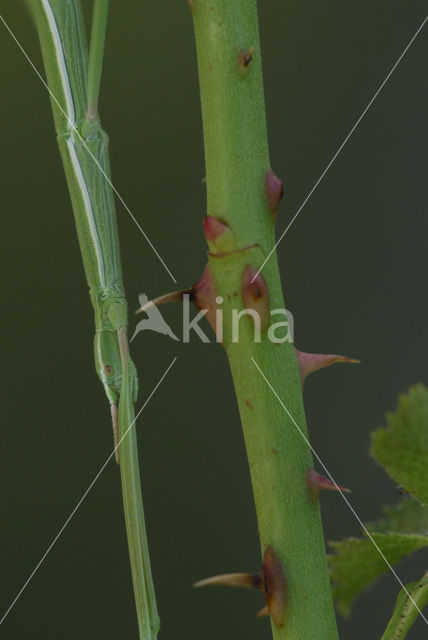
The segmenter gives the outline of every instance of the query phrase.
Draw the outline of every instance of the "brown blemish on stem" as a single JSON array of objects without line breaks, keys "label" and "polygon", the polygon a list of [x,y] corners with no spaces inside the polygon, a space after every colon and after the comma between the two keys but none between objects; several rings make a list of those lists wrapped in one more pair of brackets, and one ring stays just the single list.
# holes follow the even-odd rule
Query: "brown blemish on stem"
[{"label": "brown blemish on stem", "polygon": [[246,398],[244,398],[244,401],[246,405],[249,409],[254,410],[254,407],[252,403]]},{"label": "brown blemish on stem", "polygon": [[195,4],[195,0],[187,0],[187,3],[191,12],[193,13]]},{"label": "brown blemish on stem", "polygon": [[264,596],[269,614],[276,627],[282,627],[284,623],[286,603],[286,583],[285,574],[281,563],[272,545],[269,545],[266,549],[264,554],[262,567],[263,583],[262,591]]},{"label": "brown blemish on stem", "polygon": [[254,310],[258,315],[260,319],[260,330],[266,329],[269,323],[270,316],[269,297],[269,293],[266,281],[263,275],[257,272],[257,269],[251,265],[247,265],[243,273],[242,280],[242,298],[245,308]]},{"label": "brown blemish on stem", "polygon": [[241,49],[238,54],[238,71],[242,76],[246,76],[248,72],[248,68],[253,57],[254,53],[254,47],[252,46],[249,50],[245,49]]}]

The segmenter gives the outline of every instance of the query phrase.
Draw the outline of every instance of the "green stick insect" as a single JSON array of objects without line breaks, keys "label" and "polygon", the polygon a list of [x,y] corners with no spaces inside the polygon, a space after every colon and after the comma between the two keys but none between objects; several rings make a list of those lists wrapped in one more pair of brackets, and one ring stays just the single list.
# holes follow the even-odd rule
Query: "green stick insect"
[{"label": "green stick insect", "polygon": [[108,0],[94,0],[92,31],[89,54],[85,34],[82,11],[79,0],[27,0],[38,30],[51,99],[58,142],[70,193],[81,251],[91,300],[95,313],[95,333],[94,348],[96,369],[110,404],[115,436],[116,451],[120,452],[120,465],[125,516],[140,636],[141,640],[151,640],[157,637],[159,622],[150,565],[142,502],[133,404],[136,399],[138,385],[136,369],[129,356],[127,333],[127,305],[122,278],[118,233],[108,157],[108,139],[101,127],[98,112],[98,103],[108,8]]}]

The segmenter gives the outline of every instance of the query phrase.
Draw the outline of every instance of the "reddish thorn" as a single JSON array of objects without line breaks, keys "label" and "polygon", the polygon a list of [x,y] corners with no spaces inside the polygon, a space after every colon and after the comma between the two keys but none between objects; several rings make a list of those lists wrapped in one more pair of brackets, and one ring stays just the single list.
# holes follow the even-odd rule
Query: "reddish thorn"
[{"label": "reddish thorn", "polygon": [[279,205],[279,203],[284,193],[283,189],[283,185],[282,181],[278,178],[272,169],[268,169],[265,176],[265,192],[267,203],[269,210],[272,214],[276,215]]},{"label": "reddish thorn", "polygon": [[360,361],[356,359],[339,355],[331,354],[327,355],[323,354],[315,354],[302,352],[297,349],[295,350],[299,365],[302,387],[306,376],[315,371],[341,362],[346,363],[359,363]]},{"label": "reddish thorn", "polygon": [[268,326],[270,317],[269,297],[269,293],[266,281],[263,275],[257,272],[257,269],[251,265],[247,265],[243,273],[242,280],[242,298],[245,308],[254,310],[258,315],[260,319],[260,329],[263,330]]},{"label": "reddish thorn", "polygon": [[216,301],[217,295],[210,268],[208,264],[207,264],[201,277],[193,286],[191,297],[196,307],[200,310],[207,309],[206,318],[214,332],[216,333],[216,313],[217,305]]},{"label": "reddish thorn", "polygon": [[205,235],[208,242],[213,242],[226,231],[229,229],[227,225],[216,218],[212,216],[208,215],[203,219],[204,231]]},{"label": "reddish thorn", "polygon": [[212,251],[223,253],[232,250],[235,246],[235,238],[229,226],[214,216],[207,215],[203,221],[205,236],[210,249]]},{"label": "reddish thorn", "polygon": [[209,265],[207,264],[201,277],[192,287],[193,296],[192,298],[195,304],[198,309],[213,309],[215,305],[216,292]]},{"label": "reddish thorn", "polygon": [[270,615],[269,614],[268,607],[266,606],[265,606],[256,614],[256,618],[259,618]]},{"label": "reddish thorn", "polygon": [[340,491],[350,493],[350,489],[342,485],[337,484],[331,480],[317,473],[313,468],[308,468],[306,479],[309,492],[312,502],[316,503],[318,499],[321,490],[327,490]]}]

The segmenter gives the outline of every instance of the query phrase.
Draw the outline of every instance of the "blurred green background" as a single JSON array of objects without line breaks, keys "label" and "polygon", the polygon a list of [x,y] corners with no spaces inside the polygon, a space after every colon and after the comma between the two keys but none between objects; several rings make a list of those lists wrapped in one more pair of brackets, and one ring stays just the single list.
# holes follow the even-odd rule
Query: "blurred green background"
[{"label": "blurred green background", "polygon": [[[427,272],[426,113],[428,93],[426,66],[428,27],[424,28],[280,245],[278,254],[288,307],[294,313],[296,345],[303,350],[342,353],[361,358],[362,366],[338,366],[309,378],[304,392],[312,444],[336,479],[352,488],[351,503],[364,521],[376,518],[382,505],[395,503],[398,489],[368,456],[369,430],[384,423],[384,412],[395,407],[397,393],[418,381],[428,383],[426,354]],[[0,164],[3,227],[1,232],[2,322],[1,606],[3,614],[112,450],[111,425],[103,392],[92,366],[93,322],[68,195],[56,144],[47,92],[4,27],[0,24],[1,91],[0,114],[2,125]],[[255,517],[238,413],[225,355],[219,345],[178,344],[163,336],[143,333],[133,342],[133,354],[141,376],[140,407],[175,354],[179,359],[138,422],[145,508],[162,627],[161,638],[180,640],[269,639],[269,621],[254,618],[263,601],[258,593],[211,589],[194,591],[191,582],[214,573],[258,570],[260,563]],[[196,60],[191,18],[185,0],[150,3],[112,1],[101,97],[102,122],[110,137],[113,182],[183,287],[192,284],[203,271],[206,250],[201,223],[205,210],[204,163]],[[286,184],[277,229],[282,232],[423,20],[427,6],[423,2],[260,1],[259,9],[272,166]],[[119,468],[111,461],[2,625],[2,637],[9,639],[138,638],[122,512]],[[172,289],[172,281],[122,206],[117,207],[126,285],[131,311],[142,291],[153,297]],[[359,598],[350,620],[339,620],[343,639],[379,638],[389,616],[399,587],[391,574]],[[2,0],[2,15],[38,68],[42,69],[38,41],[22,2]],[[340,497],[330,493],[321,498],[326,539],[358,534],[360,527]],[[398,568],[402,580],[417,579],[426,569],[427,555],[420,555]],[[179,329],[181,309],[172,307],[164,310],[172,326]],[[426,638],[426,627],[420,619],[409,638]],[[92,3],[83,2],[89,18]]]}]

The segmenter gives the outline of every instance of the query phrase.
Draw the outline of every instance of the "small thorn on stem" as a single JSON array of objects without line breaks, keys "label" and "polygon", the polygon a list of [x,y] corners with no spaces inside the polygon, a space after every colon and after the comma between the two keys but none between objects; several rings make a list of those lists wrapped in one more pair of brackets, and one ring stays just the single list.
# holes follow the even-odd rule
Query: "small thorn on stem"
[{"label": "small thorn on stem", "polygon": [[228,225],[217,218],[213,216],[208,215],[203,219],[204,232],[209,248],[211,252],[225,253],[234,249],[235,247],[235,238],[233,233]]},{"label": "small thorn on stem", "polygon": [[310,496],[313,503],[316,503],[319,497],[320,490],[330,490],[343,492],[350,493],[350,489],[342,485],[337,484],[331,480],[317,473],[313,468],[309,468],[307,472],[306,480]]},{"label": "small thorn on stem", "polygon": [[264,552],[262,568],[259,574],[240,573],[222,574],[198,581],[193,587],[211,586],[215,585],[232,587],[257,588],[261,590],[265,599],[266,605],[257,615],[258,618],[269,614],[277,627],[283,626],[284,622],[286,602],[286,584],[285,575],[281,564],[272,546],[273,545],[269,545]]},{"label": "small thorn on stem", "polygon": [[261,577],[259,574],[239,573],[231,573],[229,574],[222,574],[197,581],[193,586],[196,588],[207,586],[225,586],[243,588],[261,588]]},{"label": "small thorn on stem", "polygon": [[217,296],[209,265],[206,265],[205,269],[200,279],[191,287],[182,290],[170,292],[149,301],[144,293],[139,296],[140,308],[134,312],[137,314],[144,312],[153,307],[168,303],[179,302],[185,301],[185,296],[189,296],[188,300],[194,303],[199,310],[206,310],[205,316],[215,333],[216,331],[216,320]]},{"label": "small thorn on stem", "polygon": [[275,218],[278,210],[279,203],[283,196],[284,191],[282,182],[276,175],[272,169],[268,169],[265,176],[265,194],[267,203],[269,210]]},{"label": "small thorn on stem", "polygon": [[192,291],[192,288],[183,290],[177,291],[167,293],[152,300],[145,302],[140,308],[135,311],[135,315],[144,312],[149,308],[160,305],[175,302],[181,302],[185,294],[191,295]]},{"label": "small thorn on stem", "polygon": [[326,354],[317,354],[301,352],[297,348],[295,350],[298,361],[302,386],[303,386],[305,379],[309,374],[317,370],[328,367],[336,363],[361,363],[358,359],[343,356],[334,354],[324,355]]},{"label": "small thorn on stem", "polygon": [[113,428],[113,432],[115,452],[115,459],[117,464],[120,464],[119,447],[119,442],[118,419],[118,407],[114,404],[110,404],[112,421]]}]

